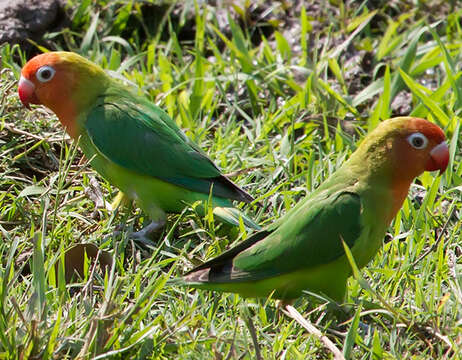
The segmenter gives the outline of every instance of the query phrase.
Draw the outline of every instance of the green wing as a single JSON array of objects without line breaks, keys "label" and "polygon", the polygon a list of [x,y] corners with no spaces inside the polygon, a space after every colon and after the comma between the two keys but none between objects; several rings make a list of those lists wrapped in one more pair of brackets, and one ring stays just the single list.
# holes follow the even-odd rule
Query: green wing
[{"label": "green wing", "polygon": [[88,114],[84,127],[90,139],[99,152],[108,159],[120,166],[140,174],[154,177],[179,186],[195,191],[208,194],[212,185],[215,196],[247,202],[253,201],[252,197],[240,189],[220,173],[219,169],[213,163],[193,142],[189,140],[168,115],[159,108],[141,98],[119,94],[119,96],[103,96],[100,101]]},{"label": "green wing", "polygon": [[[283,218],[278,228],[271,231],[265,231],[257,233],[244,242],[186,274],[187,281],[192,282],[196,280],[204,282],[203,270],[209,268],[207,281],[220,283],[254,281],[277,276],[299,270],[312,268],[332,262],[344,254],[342,238],[351,249],[361,234],[361,202],[358,195],[350,192],[338,192],[323,199],[308,199],[295,213],[291,213],[289,218]],[[194,279],[195,271],[201,278]]]}]

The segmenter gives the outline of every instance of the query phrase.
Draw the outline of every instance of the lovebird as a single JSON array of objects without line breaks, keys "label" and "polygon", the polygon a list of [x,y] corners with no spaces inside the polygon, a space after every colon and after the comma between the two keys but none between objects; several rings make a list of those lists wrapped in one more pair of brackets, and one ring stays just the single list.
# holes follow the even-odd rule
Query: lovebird
[{"label": "lovebird", "polygon": [[445,171],[449,160],[449,152],[444,133],[438,126],[420,118],[400,117],[383,121],[369,134],[346,162],[315,190],[278,220],[227,251],[188,272],[174,283],[202,289],[236,293],[246,297],[268,297],[271,293],[273,298],[289,303],[301,295],[303,290],[325,295],[339,303],[345,298],[347,278],[352,274],[351,265],[346,256],[343,241],[348,246],[358,267],[362,268],[373,258],[380,248],[388,226],[403,204],[413,179],[425,171],[439,170],[440,174]]},{"label": "lovebird", "polygon": [[[222,174],[218,168],[200,148],[180,130],[174,121],[160,108],[108,75],[101,67],[73,52],[50,52],[33,57],[23,68],[18,85],[18,91],[21,102],[27,107],[31,104],[41,104],[52,110],[57,116],[67,132],[79,145],[95,170],[124,193],[130,199],[136,200],[144,211],[148,213],[153,221],[149,227],[149,233],[164,225],[167,213],[180,213],[186,206],[199,201],[208,201],[210,196],[215,215],[226,222],[238,225],[240,216],[248,227],[259,229],[258,225],[232,206],[232,200],[248,203],[253,201],[252,197]],[[139,236],[148,235],[146,229]]]}]

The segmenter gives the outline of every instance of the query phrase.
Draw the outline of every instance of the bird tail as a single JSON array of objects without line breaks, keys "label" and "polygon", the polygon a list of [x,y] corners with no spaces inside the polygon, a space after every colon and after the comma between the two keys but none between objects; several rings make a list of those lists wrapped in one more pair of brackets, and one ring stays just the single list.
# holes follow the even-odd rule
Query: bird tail
[{"label": "bird tail", "polygon": [[239,210],[233,207],[213,207],[213,214],[221,220],[227,223],[232,225],[239,226],[241,218],[246,227],[257,230],[261,230],[261,227],[257,224],[250,218],[244,214]]}]

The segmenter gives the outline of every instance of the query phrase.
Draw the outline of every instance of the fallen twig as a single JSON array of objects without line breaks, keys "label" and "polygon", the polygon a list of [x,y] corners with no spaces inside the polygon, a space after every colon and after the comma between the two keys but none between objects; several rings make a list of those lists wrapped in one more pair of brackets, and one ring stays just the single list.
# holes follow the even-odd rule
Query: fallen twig
[{"label": "fallen twig", "polygon": [[302,326],[311,334],[315,335],[325,346],[327,348],[333,353],[336,360],[345,360],[345,359],[342,353],[330,339],[324,335],[310,322],[306,319],[291,305],[286,304],[282,311],[289,316],[299,323]]}]

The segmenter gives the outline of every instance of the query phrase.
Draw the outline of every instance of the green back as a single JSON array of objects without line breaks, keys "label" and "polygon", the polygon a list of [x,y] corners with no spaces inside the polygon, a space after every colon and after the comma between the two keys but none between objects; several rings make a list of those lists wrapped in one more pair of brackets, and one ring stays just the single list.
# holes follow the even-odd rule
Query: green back
[{"label": "green back", "polygon": [[99,97],[96,104],[88,113],[84,124],[84,128],[92,142],[101,155],[120,166],[140,174],[154,177],[179,186],[195,191],[208,194],[212,185],[214,196],[248,202],[252,200],[250,196],[240,189],[230,181],[221,175],[220,171],[201,149],[185,136],[170,117],[159,108],[146,100],[114,85],[110,91]]},{"label": "green back", "polygon": [[254,281],[277,276],[301,270],[306,270],[330,263],[344,255],[342,240],[351,248],[355,246],[355,241],[359,238],[362,230],[361,217],[361,200],[357,194],[345,191],[341,191],[330,194],[322,193],[303,202],[302,206],[298,207],[296,212],[292,212],[283,218],[278,227],[257,233],[242,243],[190,272],[190,273],[210,267],[209,282],[231,282]]}]

